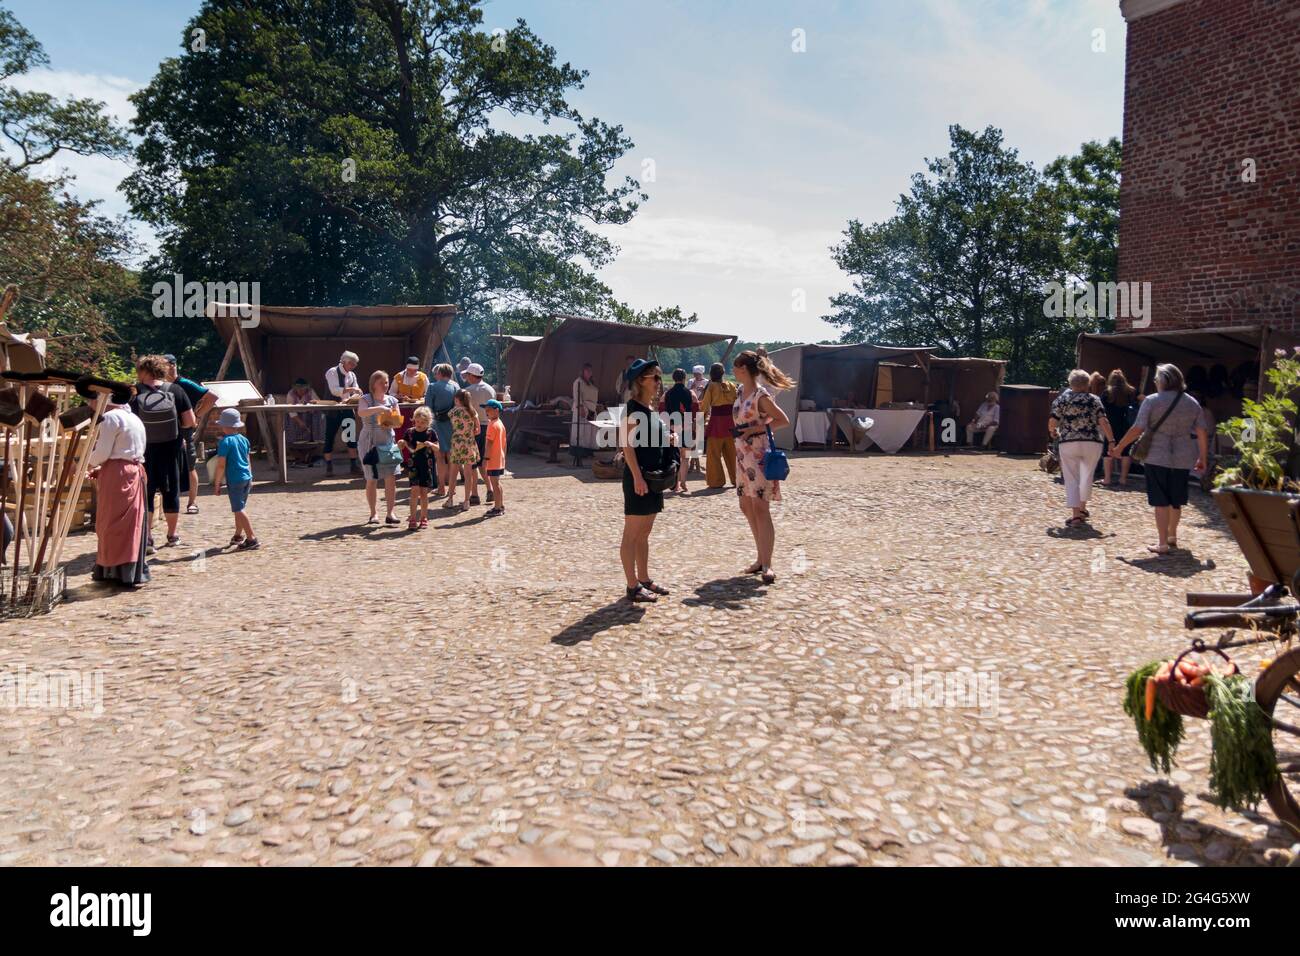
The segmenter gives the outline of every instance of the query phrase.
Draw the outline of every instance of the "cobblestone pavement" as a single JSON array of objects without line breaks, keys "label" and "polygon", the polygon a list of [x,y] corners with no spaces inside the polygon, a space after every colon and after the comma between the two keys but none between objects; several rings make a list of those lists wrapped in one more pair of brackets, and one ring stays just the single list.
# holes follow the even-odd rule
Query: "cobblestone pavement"
[{"label": "cobblestone pavement", "polygon": [[426,532],[365,528],[361,486],[341,479],[281,489],[259,483],[249,511],[266,547],[252,554],[220,550],[232,531],[224,500],[205,495],[202,515],[182,518],[183,545],[158,552],[152,584],[137,593],[113,593],[88,581],[94,536],[73,539],[71,602],[39,620],[0,625],[0,665],[35,687],[54,670],[76,673],[103,708],[0,707],[0,864],[452,864],[551,861],[602,864],[1212,864],[1281,862],[1291,843],[1264,806],[1256,817],[1221,813],[1207,803],[1208,729],[1191,721],[1181,767],[1167,780],[1150,771],[1120,705],[1123,678],[1137,664],[1180,648],[1184,591],[1239,589],[1246,568],[1205,495],[1194,498],[1180,537],[1191,553],[1157,560],[1144,553],[1153,533],[1141,486],[1095,494],[1093,536],[1062,532],[1063,490],[1028,461],[980,456],[797,456],[778,523],[778,582],[770,587],[738,574],[753,553],[733,492],[670,500],[653,539],[652,570],[673,596],[647,608],[619,605],[620,486],[516,456],[504,518],[439,513]]}]

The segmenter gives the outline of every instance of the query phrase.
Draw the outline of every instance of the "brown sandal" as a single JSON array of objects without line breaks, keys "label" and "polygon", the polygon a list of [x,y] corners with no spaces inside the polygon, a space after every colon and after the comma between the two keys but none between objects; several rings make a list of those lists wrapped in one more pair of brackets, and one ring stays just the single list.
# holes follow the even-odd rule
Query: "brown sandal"
[{"label": "brown sandal", "polygon": [[653,594],[647,592],[639,585],[635,588],[626,588],[626,596],[629,601],[633,603],[652,603],[657,602],[657,597]]}]

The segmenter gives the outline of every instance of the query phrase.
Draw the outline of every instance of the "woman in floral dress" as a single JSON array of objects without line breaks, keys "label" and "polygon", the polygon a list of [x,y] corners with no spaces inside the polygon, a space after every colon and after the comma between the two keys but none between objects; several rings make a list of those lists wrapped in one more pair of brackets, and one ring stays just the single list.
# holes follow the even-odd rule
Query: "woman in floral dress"
[{"label": "woman in floral dress", "polygon": [[770,513],[770,501],[780,500],[780,482],[771,482],[765,477],[762,459],[768,448],[767,428],[779,429],[789,425],[789,418],[776,404],[767,386],[779,389],[791,388],[796,383],[771,362],[765,350],[743,351],[734,361],[733,372],[740,386],[733,408],[733,417],[736,424],[737,488],[741,509],[747,520],[757,548],[757,560],[745,570],[747,574],[761,573],[764,584],[775,583],[775,575],[771,570],[776,531]]},{"label": "woman in floral dress", "polygon": [[461,511],[468,510],[471,491],[475,484],[473,476],[474,468],[479,459],[477,440],[479,432],[479,422],[477,414],[473,409],[469,391],[461,390],[455,393],[453,406],[449,414],[452,432],[449,464],[451,469],[449,494],[444,508],[455,508],[456,472],[460,471],[464,478],[465,497],[460,507]]}]

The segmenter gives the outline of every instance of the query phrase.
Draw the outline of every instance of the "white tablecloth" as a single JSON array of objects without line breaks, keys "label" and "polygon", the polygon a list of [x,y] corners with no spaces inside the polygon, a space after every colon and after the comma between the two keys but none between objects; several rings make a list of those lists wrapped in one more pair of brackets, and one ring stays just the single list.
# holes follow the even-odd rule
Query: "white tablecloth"
[{"label": "white tablecloth", "polygon": [[[871,418],[874,424],[867,430],[868,444],[854,449],[859,451],[873,443],[886,453],[895,453],[906,443],[925,414],[923,409],[878,409],[856,408],[851,410],[854,418]],[[799,412],[795,423],[795,438],[797,443],[813,443],[824,444],[828,441],[830,419],[826,410]]]},{"label": "white tablecloth", "polygon": [[874,420],[874,425],[866,431],[869,438],[886,453],[895,453],[907,442],[926,413],[925,409],[870,409],[865,414]]}]

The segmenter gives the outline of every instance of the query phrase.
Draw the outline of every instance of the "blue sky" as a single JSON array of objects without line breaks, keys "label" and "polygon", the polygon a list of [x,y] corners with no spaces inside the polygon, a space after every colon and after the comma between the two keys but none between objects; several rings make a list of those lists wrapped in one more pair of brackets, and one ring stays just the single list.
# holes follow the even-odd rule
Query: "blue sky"
[{"label": "blue sky", "polygon": [[[620,299],[640,308],[673,303],[700,315],[698,327],[760,339],[816,340],[836,335],[821,319],[829,296],[850,287],[827,252],[850,219],[883,220],[925,157],[946,152],[948,124],[1001,127],[1008,142],[1039,166],[1091,139],[1120,135],[1122,122],[1124,26],[1116,0],[704,0],[681,2],[612,0],[494,0],[485,4],[485,28],[508,27],[520,16],[565,60],[591,73],[573,101],[586,113],[623,126],[636,145],[616,172],[642,178],[653,161],[654,181],[643,184],[650,198],[632,224],[609,232],[623,251],[601,275]],[[29,77],[24,85],[57,93],[96,96],[123,118],[129,115],[128,93],[148,82],[161,59],[177,53],[184,25],[199,6],[198,0],[0,0],[42,41],[51,59],[50,72]],[[75,157],[63,164],[78,177],[78,191],[114,212],[126,210],[116,186],[129,167],[121,163]],[[792,50],[795,30],[803,31],[805,52]]]}]

